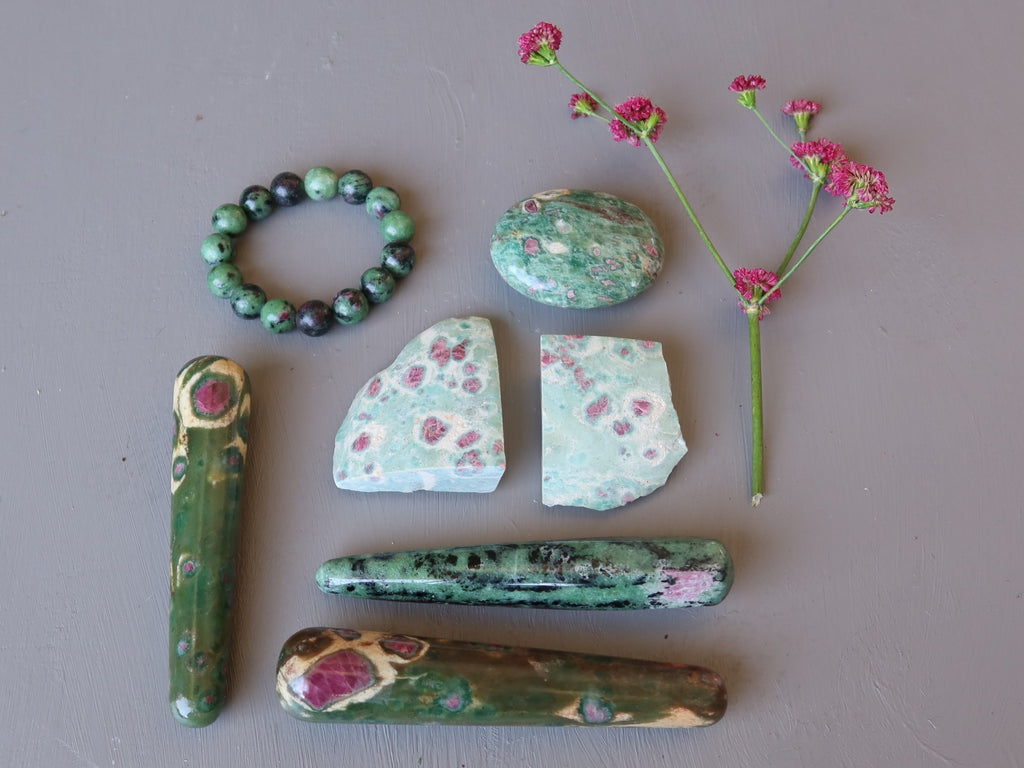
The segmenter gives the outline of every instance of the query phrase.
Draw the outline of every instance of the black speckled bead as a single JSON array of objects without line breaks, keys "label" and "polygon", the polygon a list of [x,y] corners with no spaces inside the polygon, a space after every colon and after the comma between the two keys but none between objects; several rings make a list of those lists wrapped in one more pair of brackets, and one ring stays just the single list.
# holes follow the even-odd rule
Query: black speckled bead
[{"label": "black speckled bead", "polygon": [[396,285],[395,277],[387,269],[380,267],[371,267],[364,272],[361,277],[361,288],[371,303],[376,304],[384,303],[393,295]]},{"label": "black speckled bead", "polygon": [[246,319],[254,319],[260,317],[261,311],[267,300],[266,292],[259,286],[251,283],[239,285],[234,291],[230,298],[232,309],[237,316]]},{"label": "black speckled bead", "polygon": [[343,325],[353,325],[359,323],[368,315],[370,308],[370,303],[367,297],[360,289],[347,288],[340,291],[336,296],[333,302],[333,311],[336,321]]},{"label": "black speckled bead", "polygon": [[205,238],[201,246],[201,255],[205,262],[211,266],[224,262],[229,262],[233,260],[234,254],[234,244],[232,238],[228,235],[221,233],[214,233]]},{"label": "black speckled bead", "polygon": [[242,234],[248,224],[248,218],[244,210],[240,206],[230,203],[219,206],[214,212],[211,220],[214,231],[232,237],[236,237]]},{"label": "black speckled bead", "polygon": [[407,244],[388,243],[381,252],[381,265],[396,277],[401,278],[407,276],[415,266],[415,254],[413,248]]},{"label": "black speckled bead", "polygon": [[239,204],[245,211],[250,220],[258,221],[268,218],[275,208],[274,197],[268,189],[259,185],[252,185],[244,189],[240,197]]},{"label": "black speckled bead", "polygon": [[364,172],[360,170],[351,170],[341,176],[338,183],[338,192],[342,199],[349,204],[358,205],[365,203],[368,194],[373,187],[371,178]]},{"label": "black speckled bead", "polygon": [[334,319],[332,308],[323,301],[315,300],[310,300],[301,305],[298,309],[296,319],[297,328],[308,336],[321,336],[329,330]]},{"label": "black speckled bead", "polygon": [[283,207],[294,206],[306,198],[304,180],[296,174],[289,172],[282,172],[273,179],[270,189],[276,205]]}]

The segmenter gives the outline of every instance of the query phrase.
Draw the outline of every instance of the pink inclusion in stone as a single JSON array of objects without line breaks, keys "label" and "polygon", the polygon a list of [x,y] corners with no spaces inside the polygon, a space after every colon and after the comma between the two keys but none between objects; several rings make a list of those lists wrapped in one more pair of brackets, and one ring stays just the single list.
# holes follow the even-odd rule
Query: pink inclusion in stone
[{"label": "pink inclusion in stone", "polygon": [[376,397],[380,392],[382,388],[382,382],[380,377],[376,377],[371,383],[368,389],[367,393],[369,397]]},{"label": "pink inclusion in stone", "polygon": [[326,657],[319,661],[309,672],[290,683],[291,690],[316,710],[321,710],[333,703],[348,697],[373,685],[376,680],[371,663],[363,655],[351,650],[344,650]]},{"label": "pink inclusion in stone", "polygon": [[714,575],[707,571],[690,571],[666,568],[662,570],[661,581],[664,586],[662,597],[665,601],[683,603],[691,603],[699,601],[700,597],[714,585]]},{"label": "pink inclusion in stone", "polygon": [[591,724],[603,724],[608,722],[612,719],[613,715],[611,708],[607,703],[596,697],[588,696],[581,701],[580,709],[580,713],[584,722]]},{"label": "pink inclusion in stone", "polygon": [[648,400],[642,399],[634,399],[632,402],[631,407],[633,414],[638,417],[648,416],[652,410],[652,405]]},{"label": "pink inclusion in stone", "polygon": [[609,410],[609,399],[607,396],[603,396],[586,407],[586,412],[587,418],[592,421],[594,421]]},{"label": "pink inclusion in stone", "polygon": [[479,440],[480,436],[479,432],[475,431],[470,431],[461,436],[457,441],[457,445],[461,448],[467,448],[478,440]]},{"label": "pink inclusion in stone", "polygon": [[425,370],[423,366],[416,365],[409,368],[403,378],[403,383],[408,387],[414,389],[418,387],[422,382],[425,372]]},{"label": "pink inclusion in stone", "polygon": [[431,349],[430,356],[440,367],[444,367],[448,362],[451,356],[451,352],[448,348],[446,340],[442,338],[436,340],[433,344]]},{"label": "pink inclusion in stone", "polygon": [[412,659],[419,653],[423,646],[421,642],[410,638],[394,636],[382,639],[379,644],[385,651],[398,656],[406,660]]},{"label": "pink inclusion in stone", "polygon": [[352,442],[351,449],[356,452],[361,452],[367,449],[371,443],[371,439],[368,433],[363,432]]},{"label": "pink inclusion in stone", "polygon": [[424,441],[431,445],[435,444],[443,438],[449,429],[436,417],[431,416],[424,420],[421,434]]},{"label": "pink inclusion in stone", "polygon": [[215,417],[220,415],[229,407],[231,400],[231,388],[228,383],[219,379],[208,379],[195,390],[193,396],[194,406],[198,414],[208,417]]},{"label": "pink inclusion in stone", "polygon": [[452,693],[441,701],[441,706],[451,712],[456,712],[461,709],[463,700],[461,695],[457,693]]}]

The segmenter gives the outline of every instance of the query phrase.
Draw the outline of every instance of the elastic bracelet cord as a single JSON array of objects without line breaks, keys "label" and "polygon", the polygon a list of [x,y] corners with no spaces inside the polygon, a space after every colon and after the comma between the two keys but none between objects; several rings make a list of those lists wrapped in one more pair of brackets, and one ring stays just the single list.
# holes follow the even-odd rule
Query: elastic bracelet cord
[{"label": "elastic bracelet cord", "polygon": [[[415,265],[415,254],[409,243],[416,231],[412,217],[400,209],[400,197],[392,187],[373,185],[369,176],[361,170],[351,170],[339,176],[329,168],[320,166],[309,170],[304,179],[291,172],[279,173],[268,188],[255,184],[244,189],[238,204],[220,205],[211,216],[214,232],[203,240],[200,251],[205,262],[211,266],[207,278],[208,287],[215,297],[229,299],[234,314],[246,319],[260,318],[264,328],[277,335],[297,328],[308,336],[321,336],[335,324],[352,325],[365,319],[372,305],[384,303],[393,295],[397,281],[410,273]],[[291,207],[305,200],[324,201],[335,197],[353,205],[364,205],[368,213],[379,221],[384,244],[379,265],[363,271],[358,288],[345,288],[337,293],[331,304],[316,299],[305,302],[298,307],[282,297],[270,299],[259,285],[245,282],[241,271],[234,263],[236,240],[251,223],[265,219],[278,207]]]}]

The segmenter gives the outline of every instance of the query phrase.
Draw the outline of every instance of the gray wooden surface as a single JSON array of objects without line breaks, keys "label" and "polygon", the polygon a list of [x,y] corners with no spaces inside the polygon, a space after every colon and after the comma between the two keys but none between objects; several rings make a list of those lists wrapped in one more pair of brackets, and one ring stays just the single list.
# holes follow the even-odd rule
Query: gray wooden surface
[{"label": "gray wooden surface", "polygon": [[[0,692],[0,764],[12,766],[810,766],[1016,766],[1024,753],[1021,646],[1024,617],[1020,317],[1021,255],[1019,2],[911,2],[357,3],[303,2],[143,3],[11,4],[0,19],[0,311]],[[320,623],[706,664],[727,676],[731,706],[722,723],[704,731],[471,729],[313,726],[288,719],[276,704],[272,675],[280,644],[293,630]],[[361,169],[399,190],[417,222],[418,269],[366,324],[318,339],[270,336],[208,295],[197,249],[215,205],[234,200],[244,186],[320,164]],[[720,537],[736,557],[736,587],[721,606],[704,610],[603,615],[348,602],[318,593],[312,575],[324,558],[363,551],[560,537],[676,534]],[[614,102],[646,92],[670,113],[661,147],[730,264],[772,265],[793,232],[807,189],[765,133],[725,89],[736,74],[760,71],[770,82],[760,101],[781,130],[776,104],[801,95],[826,104],[815,129],[887,173],[898,204],[890,215],[851,215],[792,282],[764,327],[769,495],[759,510],[749,508],[746,328],[729,290],[648,154],[611,141],[601,124],[566,119],[569,84],[554,71],[520,65],[515,38],[542,18],[563,26],[562,61]],[[203,352],[232,356],[250,371],[255,399],[229,705],[215,725],[196,733],[173,723],[165,700],[171,383],[179,365]],[[416,333],[442,318],[473,313],[494,321],[501,360],[510,469],[493,495],[360,495],[336,490],[330,476],[333,436],[354,392]],[[555,332],[651,337],[663,341],[689,452],[662,491],[611,514],[541,507],[538,334]],[[642,205],[661,227],[669,251],[661,280],[638,301],[592,313],[544,308],[509,291],[490,266],[487,244],[492,225],[511,202],[551,187],[599,188]],[[241,266],[273,293],[329,297],[373,262],[379,239],[371,223],[337,203],[338,216],[311,205],[270,218],[243,240]]]}]

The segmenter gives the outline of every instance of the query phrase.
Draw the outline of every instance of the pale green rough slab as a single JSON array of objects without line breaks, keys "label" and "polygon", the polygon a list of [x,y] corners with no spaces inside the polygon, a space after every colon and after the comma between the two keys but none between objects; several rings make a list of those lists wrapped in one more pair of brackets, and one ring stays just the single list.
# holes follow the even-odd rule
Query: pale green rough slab
[{"label": "pale green rough slab", "polygon": [[614,305],[632,298],[648,288],[655,280],[662,266],[663,243],[651,219],[637,206],[607,193],[564,189],[538,193],[513,205],[496,224],[490,243],[492,260],[499,274],[515,290],[536,301],[553,306],[586,309]]},{"label": "pale green rough slab", "polygon": [[357,394],[336,437],[333,473],[338,488],[362,491],[388,491],[407,492],[422,490],[487,493],[493,491],[505,470],[503,427],[496,348],[490,322],[483,317],[451,318],[428,328],[405,346],[392,365],[372,377]]},{"label": "pale green rough slab", "polygon": [[562,505],[604,510],[622,506],[661,487],[687,450],[672,402],[668,373],[659,342],[608,337],[545,335],[541,339],[542,430],[542,502],[548,506]]}]

